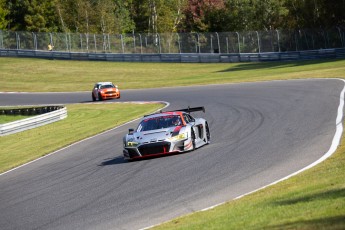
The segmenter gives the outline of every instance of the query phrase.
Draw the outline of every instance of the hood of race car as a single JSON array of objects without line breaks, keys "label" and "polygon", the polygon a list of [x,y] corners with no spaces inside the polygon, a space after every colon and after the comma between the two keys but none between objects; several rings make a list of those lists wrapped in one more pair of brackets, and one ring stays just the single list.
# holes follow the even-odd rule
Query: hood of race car
[{"label": "hood of race car", "polygon": [[182,126],[177,126],[175,127],[168,128],[164,129],[161,129],[146,131],[138,133],[134,133],[134,139],[136,142],[143,143],[148,143],[152,142],[163,141],[169,138],[178,134],[181,130]]}]

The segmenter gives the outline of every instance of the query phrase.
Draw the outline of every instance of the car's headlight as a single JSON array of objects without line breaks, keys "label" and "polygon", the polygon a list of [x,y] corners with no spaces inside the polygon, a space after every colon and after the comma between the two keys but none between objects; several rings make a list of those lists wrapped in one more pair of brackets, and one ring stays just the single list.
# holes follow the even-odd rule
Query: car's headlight
[{"label": "car's headlight", "polygon": [[138,145],[138,142],[134,142],[128,141],[126,145],[129,147],[134,147]]},{"label": "car's headlight", "polygon": [[169,138],[168,139],[168,140],[173,141],[175,141],[187,139],[187,133],[183,133]]}]

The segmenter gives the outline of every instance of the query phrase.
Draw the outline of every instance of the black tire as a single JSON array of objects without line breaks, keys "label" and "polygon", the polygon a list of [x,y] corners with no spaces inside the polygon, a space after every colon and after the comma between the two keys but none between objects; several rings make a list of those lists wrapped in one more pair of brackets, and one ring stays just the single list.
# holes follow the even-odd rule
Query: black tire
[{"label": "black tire", "polygon": [[98,95],[98,100],[101,101],[103,100],[100,93]]},{"label": "black tire", "polygon": [[92,100],[95,101],[96,101],[96,98],[92,92]]},{"label": "black tire", "polygon": [[205,126],[206,132],[206,140],[207,144],[209,144],[211,139],[211,137],[209,129],[208,123],[206,123],[206,128]]},{"label": "black tire", "polygon": [[195,134],[192,128],[191,134],[192,144],[193,148],[192,146],[192,151],[194,151],[196,147],[194,146],[196,146],[195,141]]}]

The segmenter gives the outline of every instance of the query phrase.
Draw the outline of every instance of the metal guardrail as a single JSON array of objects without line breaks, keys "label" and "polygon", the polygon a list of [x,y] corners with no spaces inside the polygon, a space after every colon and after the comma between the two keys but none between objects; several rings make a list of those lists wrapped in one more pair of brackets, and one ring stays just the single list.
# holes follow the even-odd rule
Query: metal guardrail
[{"label": "metal guardrail", "polygon": [[321,28],[309,29],[284,30],[245,31],[223,32],[209,32],[199,33],[195,32],[177,33],[141,33],[119,34],[101,34],[79,33],[56,33],[0,30],[0,49],[33,50],[47,51],[53,46],[54,51],[65,52],[106,53],[125,54],[154,54],[209,53],[233,54],[242,53],[256,53],[297,51],[323,49],[345,48],[345,27],[331,27],[326,29]]},{"label": "metal guardrail", "polygon": [[0,136],[12,134],[26,130],[34,128],[51,123],[61,120],[67,117],[67,111],[66,107],[62,106],[47,106],[49,107],[44,107],[25,109],[10,109],[6,110],[8,112],[3,112],[5,110],[0,111],[4,114],[23,114],[27,115],[31,113],[32,114],[38,114],[35,112],[32,111],[42,111],[46,110],[47,112],[40,115],[8,123],[0,125]]},{"label": "metal guardrail", "polygon": [[332,49],[324,49],[300,51],[282,52],[251,53],[224,54],[214,53],[192,53],[170,54],[126,54],[104,53],[93,53],[71,52],[48,51],[30,50],[16,50],[0,49],[0,57],[17,57],[40,58],[46,59],[69,60],[107,61],[124,62],[159,62],[182,63],[221,63],[244,62],[275,61],[309,60],[316,59],[324,59],[345,58],[345,48],[336,48]]}]

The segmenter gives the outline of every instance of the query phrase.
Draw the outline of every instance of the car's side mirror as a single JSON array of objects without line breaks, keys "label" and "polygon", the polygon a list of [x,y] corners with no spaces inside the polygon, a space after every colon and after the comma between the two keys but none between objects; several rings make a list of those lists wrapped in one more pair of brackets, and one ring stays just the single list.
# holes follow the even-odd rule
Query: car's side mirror
[{"label": "car's side mirror", "polygon": [[118,88],[118,85],[115,85],[115,88]]},{"label": "car's side mirror", "polygon": [[128,132],[128,134],[133,134],[134,130],[133,128],[130,128]]}]

